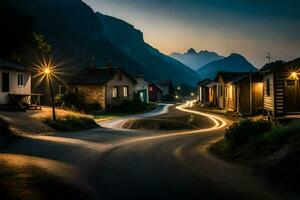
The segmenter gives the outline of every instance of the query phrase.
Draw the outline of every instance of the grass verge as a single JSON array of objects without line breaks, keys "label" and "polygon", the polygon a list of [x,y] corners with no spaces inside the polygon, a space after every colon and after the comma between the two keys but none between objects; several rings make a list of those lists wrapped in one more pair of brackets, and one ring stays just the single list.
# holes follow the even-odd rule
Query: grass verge
[{"label": "grass verge", "polygon": [[299,155],[300,151],[300,121],[295,121],[285,125],[273,125],[263,121],[254,121],[246,119],[234,124],[226,131],[224,139],[211,146],[210,150],[218,156],[224,159],[234,161],[251,167],[268,176],[273,181],[285,186],[289,186],[299,188],[300,186],[300,159]]},{"label": "grass verge", "polygon": [[44,123],[45,123],[56,130],[61,131],[80,131],[95,128],[99,127],[97,123],[95,122],[93,118],[81,116],[68,115],[66,116],[60,117],[55,121],[54,121],[50,118],[48,118],[44,119]]}]

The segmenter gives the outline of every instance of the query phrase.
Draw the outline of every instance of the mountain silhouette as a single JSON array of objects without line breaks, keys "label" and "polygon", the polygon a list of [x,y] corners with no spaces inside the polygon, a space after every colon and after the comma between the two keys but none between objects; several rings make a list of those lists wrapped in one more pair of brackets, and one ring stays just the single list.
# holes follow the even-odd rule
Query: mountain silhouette
[{"label": "mountain silhouette", "polygon": [[180,53],[172,53],[170,56],[175,59],[179,61],[189,67],[195,70],[213,61],[218,60],[223,58],[225,57],[221,56],[214,52],[210,52],[206,50],[204,51],[197,52],[192,48],[186,52],[182,54]]},{"label": "mountain silhouette", "polygon": [[[149,80],[162,80],[171,79],[176,84],[183,84],[194,85],[198,79],[198,74],[181,63],[161,53],[144,42],[142,32],[135,30],[133,26],[118,19],[106,16],[96,13],[86,4],[80,0],[9,0],[14,7],[11,7],[9,13],[21,13],[20,17],[13,20],[20,23],[3,24],[2,30],[18,30],[17,24],[22,24],[24,16],[30,18],[30,24],[33,28],[31,30],[43,35],[52,46],[52,53],[56,60],[65,60],[67,67],[71,68],[73,73],[83,68],[91,65],[91,58],[93,57],[97,66],[101,66],[108,61],[112,61],[114,65],[121,67],[133,75],[143,75]],[[5,41],[12,41],[16,38],[8,37]],[[25,54],[26,48],[21,51],[21,54]],[[5,29],[9,26],[13,26],[11,29]],[[6,35],[10,36],[9,31]]]},{"label": "mountain silhouette", "polygon": [[257,71],[257,67],[256,69],[250,62],[246,60],[246,58],[239,54],[234,53],[229,56],[225,58],[215,61],[211,62],[204,66],[198,69],[197,70],[200,76],[200,80],[209,79],[214,79],[216,75],[219,71],[230,72],[248,72],[252,71],[253,72]]}]

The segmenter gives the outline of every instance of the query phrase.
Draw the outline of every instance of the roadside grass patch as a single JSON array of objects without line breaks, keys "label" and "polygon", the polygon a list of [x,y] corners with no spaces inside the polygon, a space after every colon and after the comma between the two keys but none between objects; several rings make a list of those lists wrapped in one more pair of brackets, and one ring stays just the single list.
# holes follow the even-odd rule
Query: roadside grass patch
[{"label": "roadside grass patch", "polygon": [[226,160],[234,161],[245,165],[250,166],[264,174],[274,181],[285,187],[300,188],[300,159],[299,155],[300,151],[300,121],[295,121],[285,125],[273,125],[264,121],[254,121],[246,119],[234,124],[226,131],[224,139],[211,146],[210,150],[218,156]]},{"label": "roadside grass patch", "polygon": [[99,127],[97,123],[95,122],[93,118],[81,116],[68,115],[63,117],[58,117],[56,121],[54,121],[50,118],[48,118],[44,119],[44,123],[48,124],[48,125],[56,130],[61,131],[78,131],[90,129]]}]

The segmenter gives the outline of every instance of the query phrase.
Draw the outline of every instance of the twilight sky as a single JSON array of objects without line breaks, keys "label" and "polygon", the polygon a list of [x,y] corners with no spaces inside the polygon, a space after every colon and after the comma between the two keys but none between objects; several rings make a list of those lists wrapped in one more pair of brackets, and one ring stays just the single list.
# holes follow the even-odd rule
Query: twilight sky
[{"label": "twilight sky", "polygon": [[225,56],[233,52],[240,53],[244,55],[250,62],[259,67],[266,63],[266,52],[271,52],[274,60],[288,60],[300,57],[300,0],[83,0],[96,11],[122,19],[132,24],[144,33],[145,41],[158,49],[162,52],[168,54],[175,52],[183,52],[192,47],[198,50],[207,50],[214,51]]}]

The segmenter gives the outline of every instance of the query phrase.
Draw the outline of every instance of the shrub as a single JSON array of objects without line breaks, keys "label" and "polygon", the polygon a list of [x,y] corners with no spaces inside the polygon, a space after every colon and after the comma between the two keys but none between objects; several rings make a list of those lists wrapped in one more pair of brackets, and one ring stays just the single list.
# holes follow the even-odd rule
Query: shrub
[{"label": "shrub", "polygon": [[274,128],[268,132],[264,134],[263,138],[260,140],[267,142],[284,142],[294,136],[299,135],[300,135],[300,123],[299,121],[295,121],[290,124],[285,126],[278,126]]},{"label": "shrub", "polygon": [[229,141],[234,145],[241,144],[249,142],[252,142],[257,140],[265,133],[271,129],[271,123],[262,120],[256,121],[255,121],[248,119],[244,119],[237,123],[235,123],[229,127],[226,131],[225,138]]},{"label": "shrub", "polygon": [[64,117],[59,118],[55,121],[49,118],[45,119],[45,121],[44,122],[53,128],[60,131],[77,131],[89,129],[98,127],[98,126],[94,120],[92,118],[79,116],[78,116],[69,115]]},{"label": "shrub", "polygon": [[153,105],[142,102],[138,94],[134,94],[133,100],[126,99],[124,100],[118,105],[109,106],[107,109],[108,112],[119,113],[136,113],[146,111],[153,109]]},{"label": "shrub", "polygon": [[81,95],[77,95],[74,93],[68,91],[68,92],[65,93],[56,97],[56,101],[58,105],[64,108],[68,108],[72,110],[80,111],[84,111],[88,112],[93,111],[97,111],[102,110],[102,106],[97,102],[88,103],[85,98],[85,97]]}]

